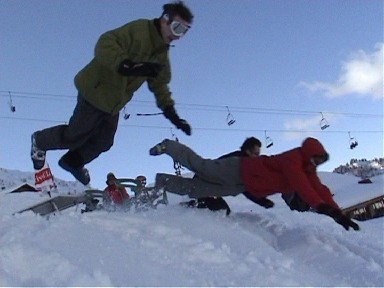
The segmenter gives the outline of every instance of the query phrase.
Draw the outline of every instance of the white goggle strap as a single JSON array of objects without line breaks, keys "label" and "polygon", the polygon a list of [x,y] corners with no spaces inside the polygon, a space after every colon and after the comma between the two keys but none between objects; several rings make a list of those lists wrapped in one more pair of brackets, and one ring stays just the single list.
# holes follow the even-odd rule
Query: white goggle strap
[{"label": "white goggle strap", "polygon": [[163,17],[167,22],[169,24],[170,19],[168,14],[164,14]]}]

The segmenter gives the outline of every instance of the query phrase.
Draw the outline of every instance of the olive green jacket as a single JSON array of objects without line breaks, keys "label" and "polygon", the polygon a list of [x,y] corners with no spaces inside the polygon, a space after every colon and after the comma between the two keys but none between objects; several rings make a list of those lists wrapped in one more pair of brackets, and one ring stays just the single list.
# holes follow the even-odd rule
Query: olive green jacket
[{"label": "olive green jacket", "polygon": [[[115,115],[132,99],[133,93],[139,89],[146,80],[149,90],[153,92],[156,98],[157,106],[162,110],[169,105],[173,106],[174,104],[168,85],[171,78],[171,74],[168,53],[169,46],[165,43],[155,25],[155,20],[149,20],[141,19],[129,23],[121,27],[103,34],[99,39],[95,48],[95,55],[92,61],[83,68],[75,77],[75,85],[79,92],[84,99],[95,107],[105,112]],[[124,76],[117,72],[120,63],[126,59],[136,62],[151,62],[165,65],[165,68],[160,72],[156,78]]]}]

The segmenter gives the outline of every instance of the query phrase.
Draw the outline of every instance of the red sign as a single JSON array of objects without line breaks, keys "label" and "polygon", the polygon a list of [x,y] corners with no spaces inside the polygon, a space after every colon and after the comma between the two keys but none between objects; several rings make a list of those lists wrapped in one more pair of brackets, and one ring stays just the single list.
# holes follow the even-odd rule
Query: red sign
[{"label": "red sign", "polygon": [[35,185],[39,185],[48,180],[53,180],[52,174],[50,169],[49,167],[44,169],[43,169],[35,173]]}]

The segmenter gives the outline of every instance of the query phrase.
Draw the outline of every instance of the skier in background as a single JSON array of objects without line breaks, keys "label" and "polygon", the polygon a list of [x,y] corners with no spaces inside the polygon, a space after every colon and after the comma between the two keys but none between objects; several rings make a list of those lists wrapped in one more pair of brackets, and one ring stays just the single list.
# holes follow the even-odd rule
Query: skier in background
[{"label": "skier in background", "polygon": [[94,59],[75,76],[75,85],[78,91],[77,103],[72,116],[67,124],[52,127],[33,133],[31,139],[31,157],[35,170],[41,169],[45,164],[46,150],[68,149],[67,153],[59,159],[59,166],[70,173],[82,184],[87,185],[90,181],[90,177],[85,165],[89,163],[112,147],[118,124],[119,112],[131,99],[134,93],[146,82],[150,91],[155,95],[157,105],[163,112],[164,116],[185,133],[191,136],[191,128],[187,121],[179,117],[174,107],[175,102],[172,98],[168,85],[171,79],[171,67],[168,54],[171,42],[184,36],[191,27],[193,16],[189,8],[181,1],[163,5],[163,11],[160,17],[152,20],[140,19],[129,23],[121,27],[103,34],[96,43]]},{"label": "skier in background", "polygon": [[126,190],[125,187],[116,184],[116,179],[115,175],[111,172],[107,174],[107,178],[106,182],[107,186],[104,190],[105,196],[103,201],[107,203],[103,203],[105,204],[111,204],[122,205],[124,201],[128,200],[129,199],[129,195]]},{"label": "skier in background", "polygon": [[145,176],[141,175],[140,175],[136,177],[136,179],[141,187],[145,187],[147,183],[147,180]]}]

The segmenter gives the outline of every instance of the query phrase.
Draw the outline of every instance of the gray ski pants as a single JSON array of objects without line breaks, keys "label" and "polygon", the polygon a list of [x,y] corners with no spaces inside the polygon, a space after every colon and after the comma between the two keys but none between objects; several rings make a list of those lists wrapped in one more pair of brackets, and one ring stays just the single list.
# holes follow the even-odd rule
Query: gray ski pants
[{"label": "gray ski pants", "polygon": [[245,191],[240,174],[240,157],[231,157],[220,159],[205,159],[198,155],[188,147],[176,141],[165,139],[163,143],[165,147],[165,153],[172,157],[174,161],[176,161],[193,172],[198,176],[192,179],[173,175],[160,173],[156,175],[156,187],[163,187],[166,191],[182,195],[186,194],[193,198],[212,196],[235,196]]},{"label": "gray ski pants", "polygon": [[66,149],[79,155],[84,165],[90,162],[99,156],[103,152],[107,151],[112,147],[118,123],[119,115],[112,115],[97,109],[87,102],[79,95],[77,99],[77,104],[71,117],[68,124],[60,125],[44,129],[36,132],[36,145],[41,149],[46,151],[51,150]]}]

